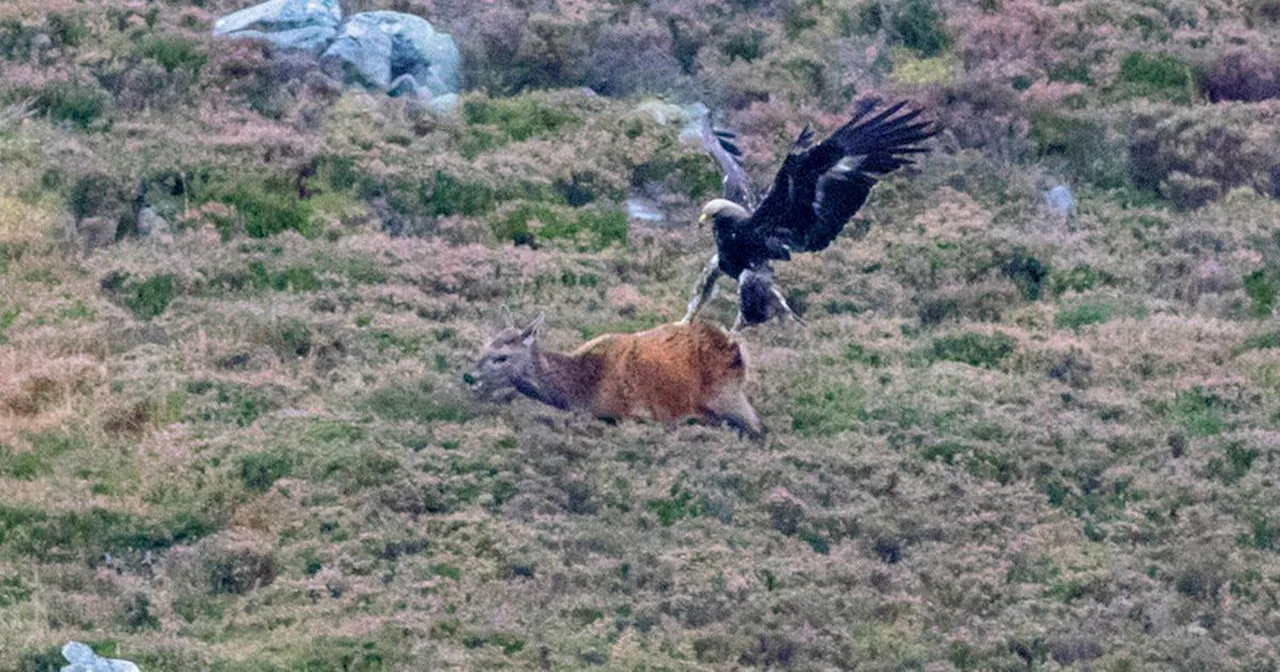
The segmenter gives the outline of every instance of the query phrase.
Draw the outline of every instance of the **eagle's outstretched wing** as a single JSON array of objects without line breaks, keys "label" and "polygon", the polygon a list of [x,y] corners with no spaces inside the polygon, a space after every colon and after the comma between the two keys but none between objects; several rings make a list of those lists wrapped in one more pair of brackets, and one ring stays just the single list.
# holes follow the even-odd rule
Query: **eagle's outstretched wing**
[{"label": "eagle's outstretched wing", "polygon": [[748,176],[739,163],[741,151],[734,141],[736,136],[733,132],[714,128],[710,111],[702,122],[701,135],[703,146],[717,161],[723,174],[724,197],[743,206],[749,210],[754,209],[756,205],[756,195]]},{"label": "eagle's outstretched wing", "polygon": [[826,248],[843,229],[848,221],[865,202],[876,180],[872,174],[884,175],[912,162],[908,155],[929,152],[927,148],[914,145],[936,134],[929,122],[917,121],[920,110],[898,114],[907,103],[899,102],[870,117],[879,101],[872,99],[863,102],[850,120],[820,144],[812,145],[812,132],[807,126],[797,138],[777,174],[772,187],[751,218],[751,228],[756,235],[770,242],[769,248],[784,247],[792,252],[817,251]]}]

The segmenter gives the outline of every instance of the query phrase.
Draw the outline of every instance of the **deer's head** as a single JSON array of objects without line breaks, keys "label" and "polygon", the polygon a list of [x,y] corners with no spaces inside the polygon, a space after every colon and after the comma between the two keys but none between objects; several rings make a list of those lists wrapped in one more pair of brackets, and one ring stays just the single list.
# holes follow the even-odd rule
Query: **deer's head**
[{"label": "deer's head", "polygon": [[475,370],[464,375],[464,381],[472,386],[478,396],[495,401],[507,401],[524,388],[533,385],[533,353],[537,332],[542,325],[544,316],[540,314],[523,329],[512,327],[503,328],[485,347],[476,365]]}]

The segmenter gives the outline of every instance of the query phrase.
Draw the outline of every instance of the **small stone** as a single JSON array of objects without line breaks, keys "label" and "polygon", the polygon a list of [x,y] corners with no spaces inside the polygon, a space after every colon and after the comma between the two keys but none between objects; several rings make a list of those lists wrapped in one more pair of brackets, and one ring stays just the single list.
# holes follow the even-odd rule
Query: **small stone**
[{"label": "small stone", "polygon": [[162,217],[152,208],[146,207],[139,212],[138,219],[138,232],[140,236],[145,237],[156,235],[162,235],[170,233],[170,226],[167,220]]},{"label": "small stone", "polygon": [[1057,185],[1045,193],[1045,201],[1050,211],[1060,215],[1070,215],[1074,213],[1075,209],[1075,201],[1070,188],[1065,185]]},{"label": "small stone", "polygon": [[428,104],[433,111],[439,114],[449,114],[456,111],[459,103],[459,96],[455,93],[449,93],[433,97]]},{"label": "small stone", "polygon": [[629,218],[653,222],[660,222],[664,220],[664,215],[653,203],[639,198],[633,197],[626,200],[625,205],[626,211]]}]

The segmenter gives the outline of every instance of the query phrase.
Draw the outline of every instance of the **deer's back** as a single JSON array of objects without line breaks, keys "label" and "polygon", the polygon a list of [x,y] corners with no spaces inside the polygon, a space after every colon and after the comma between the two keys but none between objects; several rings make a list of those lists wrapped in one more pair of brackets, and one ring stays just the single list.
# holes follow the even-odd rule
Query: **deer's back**
[{"label": "deer's back", "polygon": [[699,414],[705,409],[707,400],[727,385],[740,385],[745,377],[746,366],[740,346],[721,329],[707,324],[694,323],[685,325],[669,324],[634,334],[613,334],[600,337],[581,346],[575,354],[580,357],[599,358],[604,372],[594,399],[594,411],[599,415],[622,417],[650,414],[657,420],[666,421]]}]

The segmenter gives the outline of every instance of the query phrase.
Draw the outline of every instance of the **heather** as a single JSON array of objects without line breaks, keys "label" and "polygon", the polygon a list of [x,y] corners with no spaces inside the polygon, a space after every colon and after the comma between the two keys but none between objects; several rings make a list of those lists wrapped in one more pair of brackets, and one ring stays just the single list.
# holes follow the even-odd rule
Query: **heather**
[{"label": "heather", "polygon": [[[310,56],[209,36],[212,19],[243,6],[233,1],[15,1],[0,5],[0,670],[57,670],[68,638],[152,670],[601,668],[614,669],[1274,669],[1280,662],[1280,505],[1275,478],[1280,439],[1279,219],[1280,12],[1273,1],[785,0],[519,3],[413,0],[346,2],[346,10],[391,9],[419,14],[457,39],[465,87],[455,111],[439,114],[421,101],[344,89]],[[829,132],[864,94],[917,100],[944,129],[915,167],[880,182],[863,212],[869,232],[778,266],[776,281],[808,325],[782,321],[747,331],[748,395],[773,433],[761,445],[721,428],[597,422],[526,402],[477,403],[461,380],[508,310],[521,320],[546,311],[546,344],[563,350],[605,331],[633,331],[678,318],[712,244],[696,213],[721,188],[715,162],[682,138],[678,104],[705,102],[738,136],[749,172],[762,185],[805,122]],[[1063,213],[1044,198],[1058,184],[1070,187],[1075,204]],[[721,295],[704,315],[729,325],[736,307]],[[665,220],[628,217],[628,200],[649,203]]]}]

